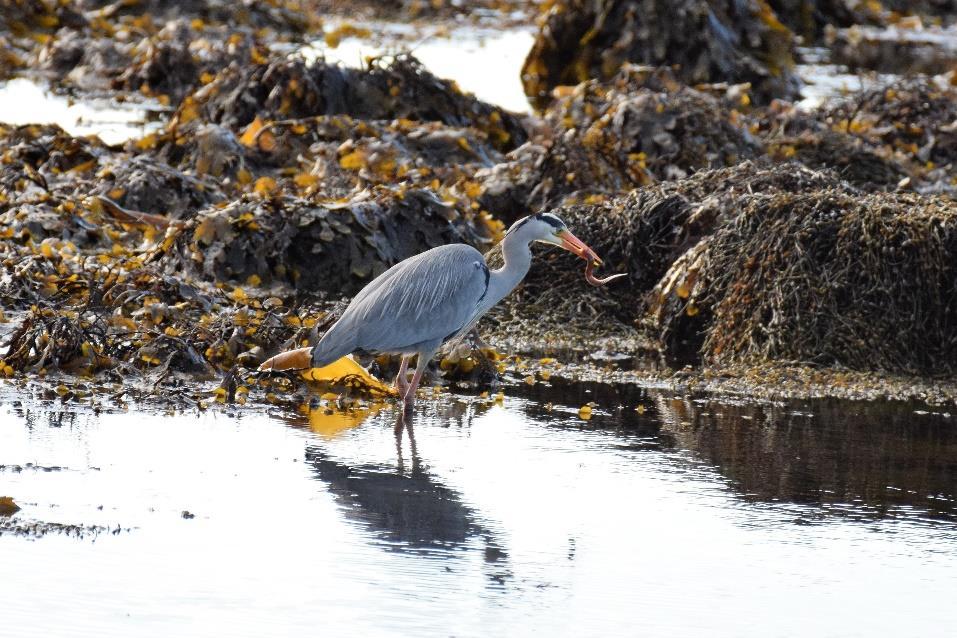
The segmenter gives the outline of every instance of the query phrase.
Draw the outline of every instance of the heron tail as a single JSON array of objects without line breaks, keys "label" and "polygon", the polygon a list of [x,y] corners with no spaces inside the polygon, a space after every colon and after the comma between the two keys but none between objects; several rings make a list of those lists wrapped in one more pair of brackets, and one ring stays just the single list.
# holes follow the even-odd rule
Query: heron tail
[{"label": "heron tail", "polygon": [[270,370],[275,370],[280,371],[284,370],[305,369],[311,367],[311,347],[306,347],[280,353],[263,362],[259,367],[259,371]]},{"label": "heron tail", "polygon": [[356,349],[354,339],[349,337],[344,331],[338,331],[334,325],[320,340],[316,347],[305,347],[280,353],[266,360],[259,366],[259,370],[299,370],[324,367],[351,353]]}]

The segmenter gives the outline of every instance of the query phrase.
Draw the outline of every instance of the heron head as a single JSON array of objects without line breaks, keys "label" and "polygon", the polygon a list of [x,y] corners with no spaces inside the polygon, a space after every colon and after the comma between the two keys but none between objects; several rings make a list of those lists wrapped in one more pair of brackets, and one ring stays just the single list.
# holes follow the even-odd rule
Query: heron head
[{"label": "heron head", "polygon": [[521,219],[510,228],[509,234],[522,228],[528,233],[529,241],[537,241],[557,245],[587,261],[592,262],[597,266],[603,262],[594,251],[572,233],[561,219],[552,213],[541,213]]}]

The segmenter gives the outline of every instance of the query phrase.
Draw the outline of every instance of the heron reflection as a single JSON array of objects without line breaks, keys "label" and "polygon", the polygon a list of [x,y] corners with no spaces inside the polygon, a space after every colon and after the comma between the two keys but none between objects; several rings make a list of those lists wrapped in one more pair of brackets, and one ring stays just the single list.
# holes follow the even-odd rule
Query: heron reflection
[{"label": "heron reflection", "polygon": [[[463,502],[462,494],[440,481],[422,461],[415,436],[413,416],[400,409],[394,424],[378,415],[367,414],[363,427],[381,427],[386,423],[391,424],[395,438],[396,464],[352,463],[332,455],[324,444],[316,443],[306,446],[306,460],[315,475],[335,498],[345,517],[378,537],[385,549],[407,553],[425,554],[473,549],[481,551],[485,562],[489,565],[489,580],[500,584],[511,576],[507,566],[507,553],[494,532],[481,522],[481,514]],[[440,418],[461,422],[470,420],[473,411],[461,402],[454,402],[439,413]]]}]

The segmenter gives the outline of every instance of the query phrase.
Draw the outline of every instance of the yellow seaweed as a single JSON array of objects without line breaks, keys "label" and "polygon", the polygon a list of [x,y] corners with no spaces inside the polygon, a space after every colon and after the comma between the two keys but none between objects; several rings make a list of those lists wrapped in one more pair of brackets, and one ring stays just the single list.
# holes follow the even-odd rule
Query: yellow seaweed
[{"label": "yellow seaweed", "polygon": [[336,410],[328,408],[309,409],[307,413],[310,430],[323,436],[333,437],[345,431],[356,427],[369,418],[377,415],[383,408],[385,404],[375,404],[365,408],[350,410]]},{"label": "yellow seaweed", "polygon": [[361,388],[376,393],[387,395],[396,394],[393,388],[374,377],[354,360],[350,354],[326,366],[304,370],[301,374],[302,378],[308,381],[331,383],[347,383],[361,386]]}]

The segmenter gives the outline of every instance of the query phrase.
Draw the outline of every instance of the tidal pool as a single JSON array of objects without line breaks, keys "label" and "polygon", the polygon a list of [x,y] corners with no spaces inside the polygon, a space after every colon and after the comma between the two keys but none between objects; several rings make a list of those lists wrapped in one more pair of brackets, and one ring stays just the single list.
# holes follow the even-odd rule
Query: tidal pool
[{"label": "tidal pool", "polygon": [[[576,385],[541,387],[498,404],[474,397],[451,396],[423,401],[410,421],[396,433],[397,415],[389,406],[354,417],[229,408],[198,413],[118,412],[11,395],[7,386],[0,409],[0,496],[12,496],[23,510],[0,521],[2,632],[8,635],[205,636],[355,635],[360,636],[634,635],[783,636],[951,635],[957,591],[957,431],[954,416],[914,405],[835,402],[751,403],[730,399],[686,398],[665,391]],[[578,405],[592,399],[599,405],[588,422],[578,419]],[[76,525],[65,529],[29,523]]]}]

